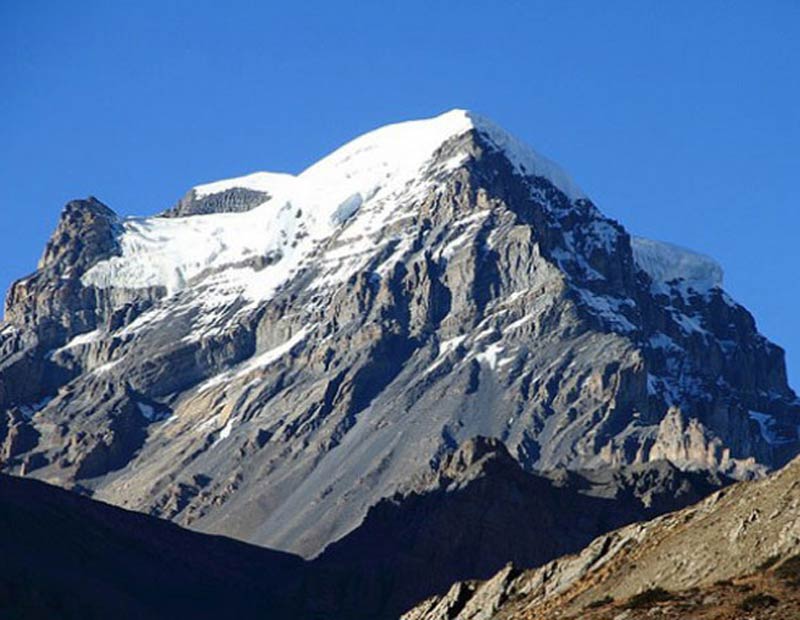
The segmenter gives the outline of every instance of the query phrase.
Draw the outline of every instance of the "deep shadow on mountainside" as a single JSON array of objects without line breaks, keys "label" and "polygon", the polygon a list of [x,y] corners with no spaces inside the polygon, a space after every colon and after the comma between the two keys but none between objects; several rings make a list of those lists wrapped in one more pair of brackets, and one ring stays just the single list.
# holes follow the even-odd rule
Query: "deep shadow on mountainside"
[{"label": "deep shadow on mountainside", "polygon": [[394,618],[420,600],[446,590],[455,579],[486,578],[509,561],[533,567],[580,548],[600,533],[695,501],[726,480],[684,473],[665,463],[630,470],[545,477],[524,472],[496,439],[475,438],[448,457],[437,473],[372,509],[362,525],[310,563],[292,555],[186,530],[163,520],[113,507],[33,480],[0,476],[0,609],[1,617],[128,618],[262,616],[268,610],[270,618],[347,619]]},{"label": "deep shadow on mountainside", "polygon": [[304,598],[305,562],[296,556],[257,547],[225,538],[196,533],[156,518],[114,507],[37,481],[1,475],[0,482],[0,616],[5,619],[44,618],[216,618],[241,616],[254,617],[269,609],[271,618],[295,618]]}]

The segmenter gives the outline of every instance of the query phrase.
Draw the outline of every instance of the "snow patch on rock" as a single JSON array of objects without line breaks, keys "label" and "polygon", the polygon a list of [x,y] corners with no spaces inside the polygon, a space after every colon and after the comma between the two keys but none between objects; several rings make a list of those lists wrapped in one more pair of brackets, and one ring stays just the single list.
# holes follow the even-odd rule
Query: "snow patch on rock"
[{"label": "snow patch on rock", "polygon": [[222,372],[203,383],[197,390],[201,393],[229,381],[242,378],[254,370],[264,368],[277,361],[284,356],[291,353],[295,347],[305,340],[310,333],[315,329],[317,325],[313,324],[303,327],[282,344],[254,356],[237,367],[231,370]]},{"label": "snow patch on rock", "polygon": [[496,370],[498,363],[498,355],[505,350],[505,346],[500,343],[491,343],[486,349],[486,350],[476,355],[476,360],[482,363],[486,363],[492,370]]}]

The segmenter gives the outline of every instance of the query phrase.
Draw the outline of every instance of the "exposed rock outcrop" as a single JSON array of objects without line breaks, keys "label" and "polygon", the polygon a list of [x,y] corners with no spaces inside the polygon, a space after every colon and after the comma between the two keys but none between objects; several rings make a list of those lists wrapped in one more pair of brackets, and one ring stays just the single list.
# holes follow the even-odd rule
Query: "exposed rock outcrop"
[{"label": "exposed rock outcrop", "polygon": [[95,263],[121,252],[117,240],[118,219],[111,210],[94,198],[78,200],[67,203],[55,232],[46,247],[36,273],[29,277],[15,282],[8,293],[5,309],[5,322],[19,330],[31,329],[43,344],[48,345],[63,342],[80,333],[93,330],[96,326],[96,296],[81,284],[80,275]]},{"label": "exposed rock outcrop", "polygon": [[272,197],[268,193],[244,187],[233,187],[220,192],[198,197],[196,190],[192,189],[173,207],[162,214],[163,217],[182,217],[215,213],[238,213],[248,211],[265,202]]}]

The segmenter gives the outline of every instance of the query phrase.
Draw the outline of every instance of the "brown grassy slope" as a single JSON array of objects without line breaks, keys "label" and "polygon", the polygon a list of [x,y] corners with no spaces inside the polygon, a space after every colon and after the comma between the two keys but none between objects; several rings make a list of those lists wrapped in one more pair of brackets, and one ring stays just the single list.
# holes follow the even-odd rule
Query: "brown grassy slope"
[{"label": "brown grassy slope", "polygon": [[[769,575],[758,576],[768,562],[778,564],[800,553],[800,458],[764,480],[737,484],[715,493],[698,504],[645,523],[631,525],[596,539],[579,554],[561,558],[532,570],[521,572],[506,568],[488,581],[475,584],[456,584],[446,595],[425,601],[405,616],[409,620],[474,620],[494,618],[554,619],[559,618],[616,617],[605,610],[594,611],[586,606],[609,597],[619,602],[654,588],[686,593],[693,588],[712,592],[721,581],[746,577],[772,579]],[[754,612],[742,610],[732,617],[751,618]],[[676,606],[675,602],[664,601],[653,606]],[[631,611],[626,617],[634,618],[637,612]]]}]

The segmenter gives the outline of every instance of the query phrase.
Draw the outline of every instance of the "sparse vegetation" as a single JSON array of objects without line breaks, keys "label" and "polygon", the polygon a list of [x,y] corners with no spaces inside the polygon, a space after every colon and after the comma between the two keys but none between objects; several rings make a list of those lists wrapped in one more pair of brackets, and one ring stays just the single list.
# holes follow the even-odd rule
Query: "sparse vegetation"
[{"label": "sparse vegetation", "polygon": [[586,605],[586,609],[594,609],[598,608],[603,607],[610,604],[614,602],[614,598],[608,595],[607,595],[602,598],[591,602]]},{"label": "sparse vegetation", "polygon": [[674,599],[674,595],[668,591],[660,587],[656,587],[641,592],[630,598],[626,606],[631,609],[647,607],[655,604],[661,602],[669,601]]},{"label": "sparse vegetation", "polygon": [[740,602],[739,607],[741,610],[750,612],[777,605],[779,601],[776,597],[765,593],[757,593],[748,596]]}]

